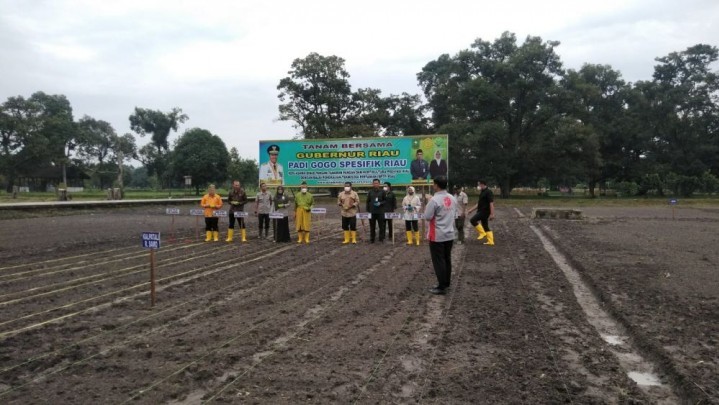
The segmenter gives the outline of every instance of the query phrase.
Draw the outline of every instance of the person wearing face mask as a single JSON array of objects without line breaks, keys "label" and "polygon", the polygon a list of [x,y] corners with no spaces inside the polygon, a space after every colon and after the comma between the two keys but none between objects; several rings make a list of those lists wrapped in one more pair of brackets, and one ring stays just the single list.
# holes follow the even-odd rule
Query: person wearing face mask
[{"label": "person wearing face mask", "polygon": [[434,160],[430,161],[429,170],[431,178],[434,178],[438,176],[447,176],[447,165],[446,161],[442,159],[441,151],[436,149],[434,156]]},{"label": "person wearing face mask", "polygon": [[283,186],[278,186],[276,192],[274,199],[274,208],[275,212],[281,212],[285,216],[281,219],[275,219],[273,224],[275,227],[274,232],[275,238],[275,242],[290,242],[288,210],[289,204],[289,199],[285,193]]},{"label": "person wearing face mask", "polygon": [[431,257],[438,284],[429,291],[433,294],[445,294],[451,283],[452,261],[451,254],[453,242],[455,235],[455,220],[457,208],[457,200],[446,191],[447,185],[447,177],[438,175],[433,181],[434,194],[427,204],[424,213],[424,219],[429,221],[428,237]]},{"label": "person wearing face mask", "polygon": [[[397,202],[396,197],[391,188],[391,183],[385,182],[383,186],[383,190],[385,193],[385,202],[384,211],[385,213],[394,212],[397,207]],[[385,227],[387,231],[388,239],[393,240],[393,219],[385,219]]]},{"label": "person wearing face mask", "polygon": [[307,183],[303,181],[300,187],[300,193],[295,196],[295,213],[294,217],[296,229],[298,234],[298,243],[304,243],[309,244],[310,240],[311,210],[314,204],[314,200],[312,194],[308,192]]},{"label": "person wearing face mask", "polygon": [[407,245],[413,245],[413,236],[416,241],[416,245],[419,246],[420,242],[420,233],[418,227],[419,214],[421,207],[421,201],[419,196],[415,194],[415,188],[411,186],[407,188],[407,193],[402,202],[402,206],[404,211],[403,218],[405,222],[407,242]]},{"label": "person wearing face mask", "polygon": [[359,196],[352,188],[351,182],[345,182],[344,189],[338,196],[338,204],[341,208],[342,226],[344,237],[343,244],[351,243],[356,244],[356,216],[359,206]]},{"label": "person wearing face mask", "polygon": [[379,222],[379,241],[383,243],[385,232],[385,224],[384,213],[386,196],[385,191],[381,188],[379,179],[373,179],[372,188],[367,192],[366,211],[371,214],[370,223],[370,243],[374,243],[375,239],[377,225]]},{"label": "person wearing face mask", "polygon": [[489,230],[489,220],[494,220],[494,204],[493,193],[487,186],[486,180],[479,180],[477,188],[480,192],[478,203],[476,206],[467,211],[468,214],[476,210],[476,214],[470,219],[470,223],[478,230],[478,240],[483,239],[486,235],[487,241],[483,244],[488,245],[494,245],[493,231]]}]

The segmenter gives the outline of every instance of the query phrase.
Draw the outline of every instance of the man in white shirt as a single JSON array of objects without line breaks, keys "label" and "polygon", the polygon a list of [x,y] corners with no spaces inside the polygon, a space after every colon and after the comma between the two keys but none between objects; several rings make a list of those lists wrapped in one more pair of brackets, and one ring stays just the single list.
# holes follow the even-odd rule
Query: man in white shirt
[{"label": "man in white shirt", "polygon": [[266,149],[269,156],[269,162],[260,165],[259,172],[259,178],[260,182],[264,182],[269,186],[284,185],[284,179],[283,168],[281,164],[277,162],[280,149],[279,145],[273,144]]}]

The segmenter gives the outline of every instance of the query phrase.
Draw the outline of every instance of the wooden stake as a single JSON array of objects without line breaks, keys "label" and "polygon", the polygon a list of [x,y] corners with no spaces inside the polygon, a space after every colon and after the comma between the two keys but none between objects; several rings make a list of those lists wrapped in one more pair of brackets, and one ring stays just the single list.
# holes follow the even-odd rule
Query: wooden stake
[{"label": "wooden stake", "polygon": [[151,306],[154,307],[156,300],[155,277],[155,254],[154,256],[155,249],[150,249],[150,265],[151,269],[150,276],[150,288],[151,302]]}]

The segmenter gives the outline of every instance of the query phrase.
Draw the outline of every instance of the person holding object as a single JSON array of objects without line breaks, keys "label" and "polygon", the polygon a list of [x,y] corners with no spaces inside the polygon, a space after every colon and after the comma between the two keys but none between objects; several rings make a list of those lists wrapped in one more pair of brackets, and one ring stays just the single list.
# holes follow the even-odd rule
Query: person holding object
[{"label": "person holding object", "polygon": [[358,194],[353,190],[351,182],[345,182],[343,192],[340,192],[338,196],[338,204],[341,208],[342,226],[344,237],[343,244],[347,244],[349,243],[356,244],[356,236],[357,232],[356,225],[357,224],[356,217],[360,202]]},{"label": "person holding object", "polygon": [[269,215],[272,210],[272,195],[268,192],[266,183],[262,182],[260,185],[260,192],[257,194],[255,202],[255,209],[254,213],[258,216],[258,234],[259,232],[258,238],[262,238],[262,231],[264,226],[265,234],[266,239],[269,233],[270,220]]},{"label": "person holding object", "polygon": [[[385,201],[384,212],[387,213],[394,212],[397,207],[397,202],[396,197],[391,188],[391,183],[385,181],[383,188],[384,193],[385,191]],[[385,219],[385,228],[387,229],[387,233],[390,240],[393,240],[393,219]]]},{"label": "person holding object", "polygon": [[274,222],[275,230],[274,228],[275,240],[277,242],[290,242],[289,223],[288,213],[289,203],[289,199],[285,194],[283,186],[278,186],[274,198],[274,208],[275,212],[280,212],[284,215],[282,219],[275,219]]},{"label": "person holding object", "polygon": [[312,194],[308,192],[307,183],[303,181],[300,188],[300,193],[295,196],[295,217],[294,215],[296,229],[298,234],[298,243],[304,243],[309,244],[310,240],[311,210],[314,204],[314,200]]},{"label": "person holding object", "polygon": [[446,191],[448,179],[444,176],[439,176],[433,179],[433,187],[435,192],[425,208],[424,219],[429,221],[428,237],[430,248],[430,253],[434,269],[438,282],[437,286],[429,290],[433,294],[445,294],[451,283],[451,275],[452,269],[451,254],[453,242],[455,235],[455,219],[457,212],[457,200]]},{"label": "person holding object", "polygon": [[457,231],[458,237],[457,235],[458,244],[463,244],[465,239],[464,230],[465,221],[468,201],[468,197],[461,187],[455,184],[454,189],[454,195],[456,200],[458,204],[457,215],[458,215],[455,221],[455,226]]},{"label": "person holding object", "polygon": [[377,223],[379,223],[379,241],[384,242],[385,226],[384,211],[386,195],[384,190],[380,188],[380,183],[379,179],[373,179],[372,188],[367,192],[366,211],[371,214],[370,223],[370,243],[374,243],[375,239]]},{"label": "person holding object", "polygon": [[212,240],[219,241],[219,233],[218,226],[219,218],[214,216],[214,211],[219,210],[222,206],[222,199],[216,192],[215,184],[209,184],[208,191],[201,200],[201,207],[204,208],[204,213],[206,229],[206,237],[205,242],[208,242]]},{"label": "person holding object", "polygon": [[407,193],[402,202],[402,206],[404,211],[403,218],[405,222],[407,241],[407,245],[413,245],[413,235],[416,240],[416,245],[420,245],[420,233],[418,227],[419,214],[421,207],[421,201],[419,196],[415,194],[415,188],[410,185],[407,189]]},{"label": "person holding object", "polygon": [[479,180],[477,188],[480,192],[478,204],[467,212],[468,214],[476,210],[476,214],[470,219],[470,223],[477,229],[478,233],[477,240],[482,240],[486,235],[487,241],[483,244],[492,246],[494,243],[493,231],[489,230],[489,220],[493,220],[495,211],[494,206],[493,193],[487,186],[486,180]]},{"label": "person holding object", "polygon": [[242,242],[247,242],[246,238],[245,219],[241,217],[235,218],[235,212],[244,212],[244,207],[248,200],[245,190],[241,187],[241,183],[237,180],[233,181],[232,189],[228,196],[227,201],[230,206],[229,214],[229,225],[226,242],[233,242],[235,221],[236,219],[241,232],[241,238]]}]

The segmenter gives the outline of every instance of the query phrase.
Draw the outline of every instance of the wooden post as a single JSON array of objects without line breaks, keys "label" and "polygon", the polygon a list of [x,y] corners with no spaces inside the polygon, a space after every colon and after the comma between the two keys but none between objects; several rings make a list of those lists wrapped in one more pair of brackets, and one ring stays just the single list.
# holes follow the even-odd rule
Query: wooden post
[{"label": "wooden post", "polygon": [[154,256],[155,249],[150,249],[150,265],[151,269],[150,276],[150,288],[151,302],[151,306],[154,307],[156,300],[155,277],[155,254]]}]

